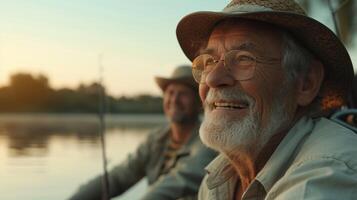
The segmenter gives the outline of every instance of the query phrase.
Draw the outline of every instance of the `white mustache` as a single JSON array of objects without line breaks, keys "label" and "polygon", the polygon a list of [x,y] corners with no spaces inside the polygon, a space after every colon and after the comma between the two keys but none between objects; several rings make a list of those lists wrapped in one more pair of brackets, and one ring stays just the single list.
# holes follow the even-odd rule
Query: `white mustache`
[{"label": "white mustache", "polygon": [[233,88],[225,88],[223,89],[210,89],[204,102],[203,101],[204,107],[205,108],[212,108],[214,103],[214,102],[221,101],[238,101],[244,103],[246,103],[251,108],[253,107],[255,102],[253,98],[249,96],[245,93],[240,90]]}]

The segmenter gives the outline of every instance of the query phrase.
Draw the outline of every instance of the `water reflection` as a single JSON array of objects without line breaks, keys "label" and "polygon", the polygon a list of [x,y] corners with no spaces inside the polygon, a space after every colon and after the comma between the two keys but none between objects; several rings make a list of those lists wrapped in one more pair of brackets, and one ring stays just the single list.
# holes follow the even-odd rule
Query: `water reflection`
[{"label": "water reflection", "polygon": [[[64,199],[76,189],[80,183],[84,182],[94,175],[101,173],[102,168],[100,158],[101,160],[100,144],[98,132],[99,124],[96,115],[53,115],[39,114],[37,115],[0,115],[0,170],[0,187],[4,192],[0,192],[0,199],[12,200],[19,199],[39,200],[44,199],[48,199],[55,200]],[[126,157],[128,153],[133,151],[140,142],[144,140],[148,132],[155,127],[165,122],[165,119],[160,115],[113,115],[106,118],[107,129],[106,136],[109,168],[122,161]],[[119,199],[135,199],[135,197],[129,195]]]},{"label": "water reflection", "polygon": [[[11,157],[18,156],[46,156],[48,152],[48,141],[54,136],[59,136],[65,139],[75,138],[80,143],[90,143],[96,146],[100,145],[99,136],[99,121],[95,115],[50,115],[39,114],[35,115],[0,115],[0,136],[4,137],[8,142],[8,149]],[[119,132],[124,132],[128,129],[133,130],[143,130],[154,127],[158,124],[163,123],[165,119],[160,115],[145,115],[141,116],[125,115],[109,115],[106,119],[107,132],[111,133],[114,129]]]}]

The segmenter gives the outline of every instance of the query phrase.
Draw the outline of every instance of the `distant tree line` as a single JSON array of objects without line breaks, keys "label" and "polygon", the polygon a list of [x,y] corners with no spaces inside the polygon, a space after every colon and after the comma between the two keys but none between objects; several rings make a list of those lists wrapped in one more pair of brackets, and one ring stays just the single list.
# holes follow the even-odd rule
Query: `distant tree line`
[{"label": "distant tree line", "polygon": [[[48,78],[43,75],[34,76],[26,73],[18,73],[11,76],[9,85],[0,88],[0,112],[12,113],[15,112],[38,112],[67,113],[97,113],[99,109],[99,95],[104,88],[99,83],[81,84],[75,89],[66,88],[54,89],[50,87]],[[113,113],[162,113],[162,98],[158,96],[146,95],[139,95],[131,97],[124,97],[126,96],[116,97],[115,97],[106,94],[105,101],[106,112]]]}]

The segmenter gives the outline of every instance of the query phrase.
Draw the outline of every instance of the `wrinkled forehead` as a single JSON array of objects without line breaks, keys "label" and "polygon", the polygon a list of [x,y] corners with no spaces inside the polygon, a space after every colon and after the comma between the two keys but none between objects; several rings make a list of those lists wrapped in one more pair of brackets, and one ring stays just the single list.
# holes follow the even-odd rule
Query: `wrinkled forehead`
[{"label": "wrinkled forehead", "polygon": [[[164,91],[164,94],[173,93],[171,92],[180,93],[190,94],[192,97],[192,99],[197,100],[199,103],[200,101],[200,100],[198,92],[198,88],[193,87],[193,86],[183,82],[175,81],[173,81],[167,85]],[[165,99],[165,96],[164,97]]]},{"label": "wrinkled forehead", "polygon": [[178,81],[173,81],[167,85],[165,89],[165,93],[167,91],[191,91],[195,93],[197,93],[196,89],[194,88],[190,85],[186,83]]}]

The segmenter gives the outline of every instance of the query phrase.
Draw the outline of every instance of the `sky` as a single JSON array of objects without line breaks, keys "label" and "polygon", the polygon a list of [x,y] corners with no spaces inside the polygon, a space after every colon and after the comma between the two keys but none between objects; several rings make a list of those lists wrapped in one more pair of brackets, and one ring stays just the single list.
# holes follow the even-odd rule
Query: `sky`
[{"label": "sky", "polygon": [[[68,87],[76,87],[81,83],[88,83],[99,80],[100,74],[99,66],[103,65],[103,75],[104,83],[109,93],[116,96],[125,95],[135,95],[143,93],[156,95],[161,93],[154,81],[154,76],[169,76],[176,65],[189,64],[189,60],[183,54],[176,39],[176,25],[182,17],[192,12],[205,10],[220,11],[230,0],[138,0],[74,0],[70,1],[50,0],[0,0],[0,87],[8,83],[10,75],[20,71],[36,75],[40,73],[45,75],[49,78],[51,86],[55,88]],[[331,27],[331,19],[328,12],[317,5],[312,9],[319,10],[311,16]],[[357,63],[357,48],[349,50],[355,66]]]}]

